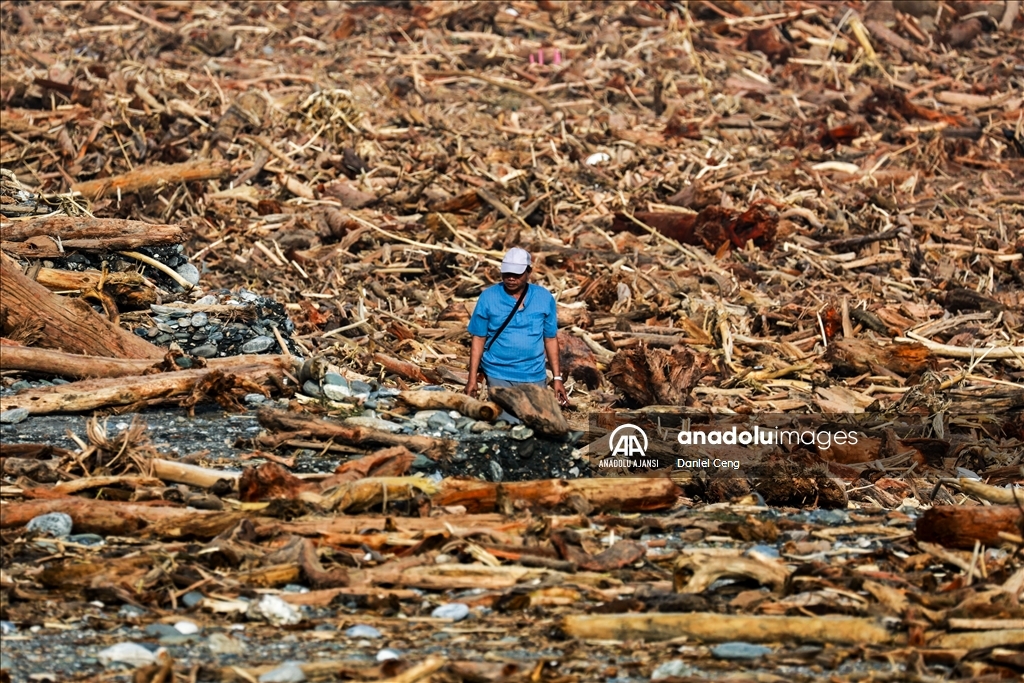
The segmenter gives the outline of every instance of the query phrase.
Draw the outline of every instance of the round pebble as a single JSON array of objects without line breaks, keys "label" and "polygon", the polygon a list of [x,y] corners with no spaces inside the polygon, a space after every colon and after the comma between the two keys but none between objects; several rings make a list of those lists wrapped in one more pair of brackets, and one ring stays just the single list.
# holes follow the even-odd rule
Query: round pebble
[{"label": "round pebble", "polygon": [[26,531],[41,535],[47,535],[56,538],[64,538],[70,535],[73,527],[73,521],[71,517],[65,513],[55,512],[37,516],[30,520],[26,527]]},{"label": "round pebble", "polygon": [[460,621],[468,616],[470,612],[469,607],[463,603],[447,603],[434,609],[431,614],[432,618],[445,619],[449,619],[453,621]]},{"label": "round pebble", "polygon": [[242,353],[249,354],[254,354],[263,352],[270,348],[275,342],[274,338],[264,335],[260,335],[248,341],[241,346]]},{"label": "round pebble", "polygon": [[193,286],[198,285],[200,278],[200,273],[197,267],[190,263],[185,263],[175,269],[179,275]]},{"label": "round pebble", "polygon": [[200,629],[194,622],[183,620],[174,624],[174,629],[183,635],[190,635],[198,633]]},{"label": "round pebble", "polygon": [[193,315],[190,320],[191,327],[199,328],[206,325],[208,321],[208,314],[200,312]]},{"label": "round pebble", "polygon": [[215,356],[218,352],[218,347],[214,344],[207,344],[193,348],[191,354],[196,357],[209,358]]},{"label": "round pebble", "polygon": [[381,631],[371,626],[362,624],[357,624],[345,630],[345,635],[350,638],[378,638],[382,637]]},{"label": "round pebble", "polygon": [[386,648],[379,651],[376,656],[376,660],[379,662],[396,659],[400,659],[401,656],[399,652],[390,648]]},{"label": "round pebble", "polygon": [[736,641],[722,643],[712,648],[711,652],[716,658],[733,660],[742,659],[755,659],[772,653],[772,649],[768,647],[749,643]]},{"label": "round pebble", "polygon": [[0,423],[7,424],[17,424],[22,422],[28,418],[30,414],[28,409],[24,408],[16,408],[0,412]]},{"label": "round pebble", "polygon": [[307,680],[299,662],[289,661],[259,676],[258,683],[301,683]]}]

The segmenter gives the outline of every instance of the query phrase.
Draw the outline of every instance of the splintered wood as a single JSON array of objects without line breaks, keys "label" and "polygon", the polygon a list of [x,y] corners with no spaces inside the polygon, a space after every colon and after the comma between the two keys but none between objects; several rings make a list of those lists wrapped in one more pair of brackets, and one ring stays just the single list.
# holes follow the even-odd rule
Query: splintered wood
[{"label": "splintered wood", "polygon": [[[0,537],[0,680],[499,682],[763,680],[1018,680],[1024,671],[1024,192],[1024,18],[1019,0],[809,3],[794,0],[600,3],[513,0],[502,2],[306,3],[5,3],[0,12]],[[571,405],[560,406],[549,386],[486,388],[468,397],[469,322],[481,292],[499,282],[503,254],[515,245],[532,253],[531,282],[555,296],[558,360]],[[812,441],[711,451],[678,442],[669,428],[710,434],[715,424],[794,426],[813,419]],[[600,470],[601,452],[628,463],[638,447],[652,468]],[[644,441],[611,442],[625,422],[644,430]],[[830,441],[861,423],[858,441]]]}]

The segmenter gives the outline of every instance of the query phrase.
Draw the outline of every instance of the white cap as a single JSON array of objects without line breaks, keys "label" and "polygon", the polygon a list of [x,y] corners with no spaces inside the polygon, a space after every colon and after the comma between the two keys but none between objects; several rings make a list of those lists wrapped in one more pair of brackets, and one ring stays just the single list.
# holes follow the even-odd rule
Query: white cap
[{"label": "white cap", "polygon": [[501,264],[501,273],[507,273],[522,274],[526,269],[532,265],[532,259],[530,254],[522,248],[514,247],[509,250],[505,255]]}]

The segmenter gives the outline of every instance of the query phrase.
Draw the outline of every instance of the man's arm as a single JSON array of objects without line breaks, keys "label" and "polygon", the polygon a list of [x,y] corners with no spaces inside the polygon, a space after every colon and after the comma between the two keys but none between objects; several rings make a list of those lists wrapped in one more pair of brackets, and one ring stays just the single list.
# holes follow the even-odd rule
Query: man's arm
[{"label": "man's arm", "polygon": [[548,363],[552,371],[554,377],[553,386],[557,399],[561,405],[568,405],[568,398],[560,372],[560,363],[558,342],[556,337],[544,338],[544,348]]},{"label": "man's arm", "polygon": [[477,389],[479,368],[485,345],[486,337],[476,336],[472,336],[471,345],[471,351],[468,381],[465,389],[465,393],[471,396],[475,396]]}]

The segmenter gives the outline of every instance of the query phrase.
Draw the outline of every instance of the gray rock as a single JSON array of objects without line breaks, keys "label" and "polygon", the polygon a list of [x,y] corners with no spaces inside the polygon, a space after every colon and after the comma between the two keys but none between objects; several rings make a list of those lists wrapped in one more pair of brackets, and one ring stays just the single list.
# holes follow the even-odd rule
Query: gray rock
[{"label": "gray rock", "polygon": [[364,394],[369,395],[373,391],[373,387],[368,383],[358,380],[351,380],[349,383],[351,389],[354,394]]},{"label": "gray rock", "polygon": [[31,389],[32,385],[28,382],[24,380],[20,380],[11,384],[11,390],[16,392],[24,390]]},{"label": "gray rock", "polygon": [[349,628],[345,631],[345,635],[350,638],[378,638],[382,637],[381,631],[369,625],[358,624]]},{"label": "gray rock", "polygon": [[173,628],[183,635],[191,635],[199,633],[202,628],[193,622],[186,620],[184,620],[174,623]]},{"label": "gray rock", "polygon": [[307,680],[299,662],[289,661],[284,663],[272,670],[260,675],[258,679],[259,683],[301,683]]},{"label": "gray rock", "polygon": [[50,536],[56,538],[64,538],[70,535],[73,527],[73,521],[71,517],[65,513],[55,512],[37,516],[30,520],[26,527],[26,531],[37,534]]},{"label": "gray rock", "polygon": [[308,396],[316,398],[320,398],[324,395],[321,390],[320,386],[312,380],[307,380],[302,387],[302,392]]},{"label": "gray rock", "polygon": [[117,662],[127,664],[131,666],[138,667],[153,663],[157,660],[154,652],[136,643],[124,642],[109,647],[98,653],[97,657],[104,666]]},{"label": "gray rock", "polygon": [[667,678],[688,676],[692,674],[694,670],[684,660],[676,659],[661,664],[652,672],[651,677],[652,681],[662,680]]},{"label": "gray rock", "polygon": [[258,603],[252,603],[246,614],[253,619],[262,619],[275,626],[294,625],[302,622],[302,614],[293,606],[276,595],[265,594]]},{"label": "gray rock", "polygon": [[129,619],[136,619],[146,615],[146,610],[142,608],[132,605],[126,604],[121,606],[117,613],[119,618],[128,620]]},{"label": "gray rock", "polygon": [[328,384],[324,383],[321,388],[322,394],[327,398],[332,401],[340,402],[352,397],[352,393],[346,385]]},{"label": "gray rock", "polygon": [[208,321],[208,314],[201,312],[195,314],[191,317],[190,322],[191,326],[196,328],[200,328],[206,325]]},{"label": "gray rock", "polygon": [[187,608],[193,608],[203,601],[205,597],[200,591],[189,591],[181,597],[182,604]]},{"label": "gray rock", "polygon": [[394,397],[400,395],[401,391],[398,389],[385,387],[378,390],[377,393],[379,397]]},{"label": "gray rock", "polygon": [[744,554],[749,555],[755,553],[771,558],[780,558],[780,553],[776,547],[761,544],[757,544],[747,550]]},{"label": "gray rock", "polygon": [[243,344],[240,349],[243,354],[257,354],[267,350],[275,343],[275,339],[269,336],[261,335],[250,340]]},{"label": "gray rock", "polygon": [[217,344],[207,344],[196,347],[191,351],[192,355],[197,357],[208,358],[216,356],[218,349]]},{"label": "gray rock", "polygon": [[215,655],[242,655],[245,651],[245,645],[224,633],[212,633],[207,640],[207,645],[211,653]]},{"label": "gray rock", "polygon": [[185,645],[198,641],[199,637],[195,635],[186,635],[178,633],[163,636],[158,639],[158,644],[166,646],[172,646]]},{"label": "gray rock", "polygon": [[419,470],[432,469],[436,464],[432,459],[422,454],[417,454],[409,467],[414,470]]},{"label": "gray rock", "polygon": [[247,393],[243,399],[245,403],[255,406],[263,403],[267,400],[262,394],[256,393]]},{"label": "gray rock", "polygon": [[398,651],[390,648],[386,648],[379,651],[376,656],[376,660],[379,662],[401,658],[401,653]]},{"label": "gray rock", "polygon": [[519,441],[524,441],[533,437],[534,431],[522,424],[518,424],[511,428],[509,435],[512,438]]},{"label": "gray rock", "polygon": [[475,421],[470,427],[470,432],[478,434],[491,430],[492,427],[491,424],[485,421]]},{"label": "gray rock", "polygon": [[188,369],[192,367],[193,363],[191,359],[185,356],[175,358],[175,364],[179,367],[183,369]]},{"label": "gray rock", "polygon": [[454,420],[446,412],[440,411],[435,411],[427,420],[428,426],[437,429],[455,428]]},{"label": "gray rock", "polygon": [[493,482],[499,482],[503,481],[503,470],[499,463],[492,459],[489,463],[489,467],[491,471],[492,477]]},{"label": "gray rock", "polygon": [[18,630],[15,624],[9,621],[3,620],[5,621],[0,621],[0,635],[9,635],[14,633]]},{"label": "gray rock", "polygon": [[346,425],[369,428],[391,433],[396,433],[401,431],[402,427],[400,425],[381,418],[377,418],[362,416],[347,417],[343,422]]},{"label": "gray rock", "polygon": [[190,263],[184,263],[175,270],[181,277],[194,286],[198,284],[200,279],[200,273],[197,267]]},{"label": "gray rock", "polygon": [[214,305],[218,303],[218,299],[216,295],[209,294],[211,295],[206,295],[195,301],[195,306],[209,306]]},{"label": "gray rock", "polygon": [[326,385],[349,387],[348,381],[341,374],[331,371],[325,373],[323,377],[323,383]]},{"label": "gray rock", "polygon": [[27,419],[30,414],[29,410],[25,408],[15,408],[1,412],[0,413],[0,423],[7,424],[17,424]]},{"label": "gray rock", "polygon": [[167,636],[177,636],[182,635],[175,627],[164,623],[155,622],[147,625],[143,630],[144,633],[149,636],[159,638]]},{"label": "gray rock", "polygon": [[768,647],[740,641],[722,643],[714,647],[711,651],[713,656],[720,659],[739,660],[756,659],[772,653],[772,649]]},{"label": "gray rock", "polygon": [[469,607],[463,603],[447,603],[434,609],[431,614],[432,618],[445,619],[449,619],[453,621],[460,621],[468,616],[470,612]]}]

